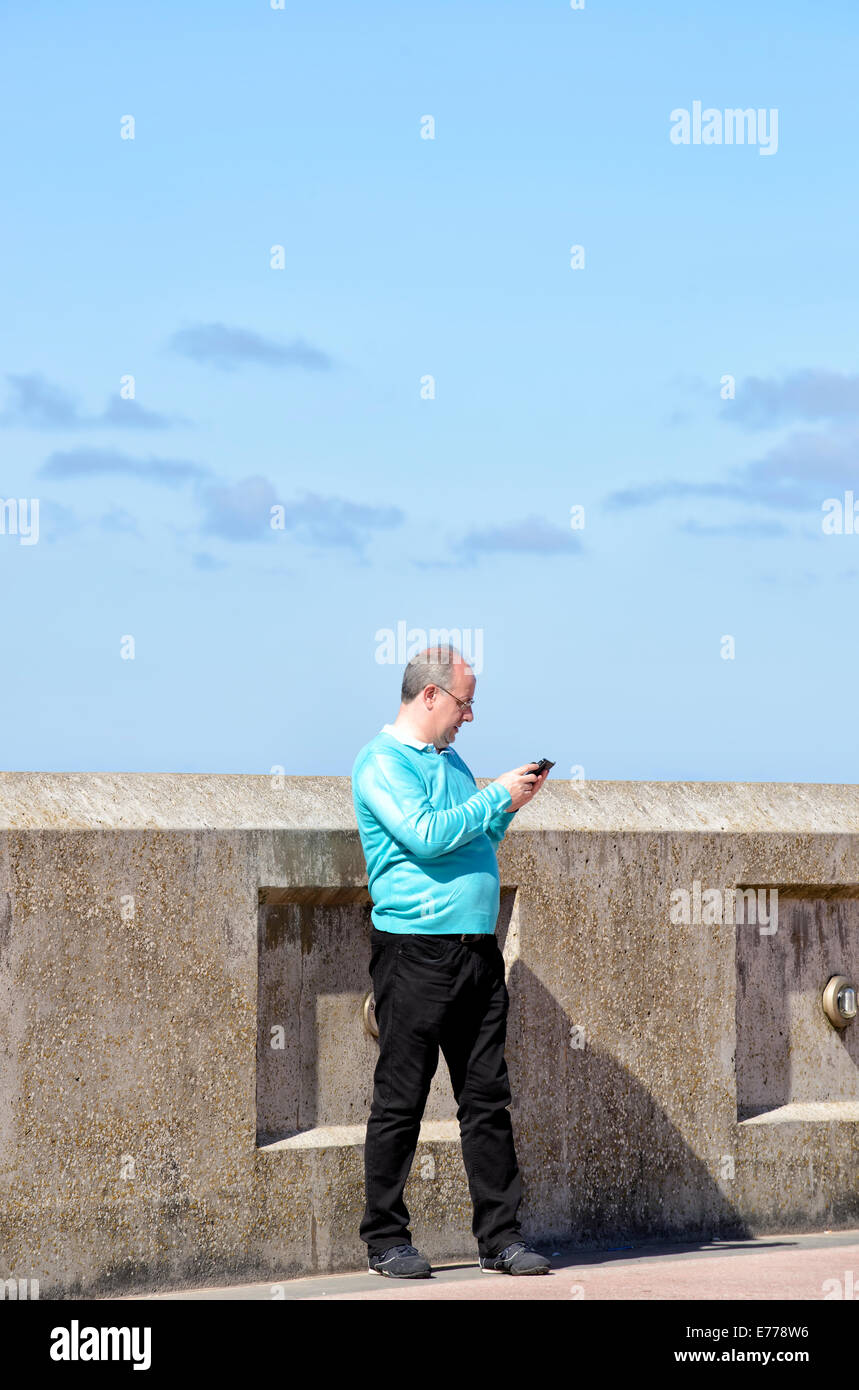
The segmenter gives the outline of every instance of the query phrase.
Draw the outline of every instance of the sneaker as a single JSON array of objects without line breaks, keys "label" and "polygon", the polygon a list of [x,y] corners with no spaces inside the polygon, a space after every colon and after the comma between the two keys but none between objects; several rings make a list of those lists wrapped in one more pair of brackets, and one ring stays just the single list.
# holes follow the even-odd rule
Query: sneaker
[{"label": "sneaker", "polygon": [[368,1270],[387,1277],[404,1278],[425,1277],[431,1275],[431,1265],[426,1259],[414,1246],[407,1244],[400,1244],[368,1257]]},{"label": "sneaker", "polygon": [[493,1257],[481,1256],[479,1263],[482,1270],[490,1272],[504,1272],[514,1275],[546,1274],[551,1263],[525,1242],[520,1241],[510,1244]]}]

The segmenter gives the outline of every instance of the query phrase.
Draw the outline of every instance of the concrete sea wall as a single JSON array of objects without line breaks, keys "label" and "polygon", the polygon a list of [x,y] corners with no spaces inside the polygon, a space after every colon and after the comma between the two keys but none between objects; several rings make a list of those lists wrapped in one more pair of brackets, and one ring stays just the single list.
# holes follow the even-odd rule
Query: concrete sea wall
[{"label": "concrete sea wall", "polygon": [[[0,808],[0,1278],[37,1279],[44,1298],[362,1267],[363,1139],[377,1046],[365,1023],[370,904],[347,778],[113,774],[1,774]],[[525,1194],[521,1216],[529,1240],[616,1244],[629,1237],[700,1238],[859,1225],[859,1020],[836,1029],[822,1011],[822,991],[832,975],[859,978],[859,789],[853,786],[550,782],[533,805],[520,812],[498,854],[503,893],[498,925],[511,999],[507,1056],[514,1098],[511,1108]],[[430,1258],[475,1257],[471,1211],[449,1081],[442,1058],[431,1092],[406,1197],[415,1241]]]}]

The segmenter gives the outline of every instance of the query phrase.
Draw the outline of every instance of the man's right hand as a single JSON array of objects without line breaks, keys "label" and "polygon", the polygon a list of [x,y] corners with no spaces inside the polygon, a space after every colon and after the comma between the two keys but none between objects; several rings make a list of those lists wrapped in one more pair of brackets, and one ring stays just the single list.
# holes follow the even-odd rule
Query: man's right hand
[{"label": "man's right hand", "polygon": [[512,804],[505,809],[510,813],[514,812],[530,801],[543,784],[548,776],[549,768],[537,778],[535,771],[537,764],[532,762],[500,775],[495,781],[509,790],[512,798]]}]

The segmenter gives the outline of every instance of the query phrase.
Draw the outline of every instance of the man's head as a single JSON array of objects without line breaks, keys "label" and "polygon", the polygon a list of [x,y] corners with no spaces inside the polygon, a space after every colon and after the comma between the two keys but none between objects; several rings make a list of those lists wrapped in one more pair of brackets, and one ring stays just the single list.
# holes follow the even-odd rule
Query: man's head
[{"label": "man's head", "polygon": [[419,740],[430,742],[440,749],[451,744],[460,725],[473,719],[471,707],[457,702],[472,700],[476,683],[472,669],[457,650],[450,646],[436,646],[417,653],[406,666],[403,677],[401,695],[402,702],[398,718],[406,719]]}]

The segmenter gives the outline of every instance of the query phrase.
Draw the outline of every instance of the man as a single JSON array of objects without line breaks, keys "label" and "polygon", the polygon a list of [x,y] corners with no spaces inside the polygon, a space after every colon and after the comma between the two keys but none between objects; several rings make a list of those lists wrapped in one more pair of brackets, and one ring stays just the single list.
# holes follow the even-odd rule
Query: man
[{"label": "man", "polygon": [[472,773],[451,746],[463,723],[473,721],[474,673],[459,653],[448,645],[419,652],[404,669],[399,715],[360,750],[352,770],[353,799],[367,867],[372,913],[370,968],[379,1034],[379,1052],[365,1146],[366,1206],[359,1234],[368,1247],[368,1269],[390,1277],[430,1276],[431,1265],[412,1244],[403,1190],[413,1160],[426,1101],[441,1049],[448,1067],[455,1098],[481,1268],[515,1275],[545,1273],[550,1263],[523,1241],[517,1215],[522,1193],[508,1105],[512,1100],[504,1054],[509,1000],[501,951],[494,933],[501,891],[495,851],[516,813],[542,786],[549,772],[536,776],[533,762],[511,770],[478,792]]}]

